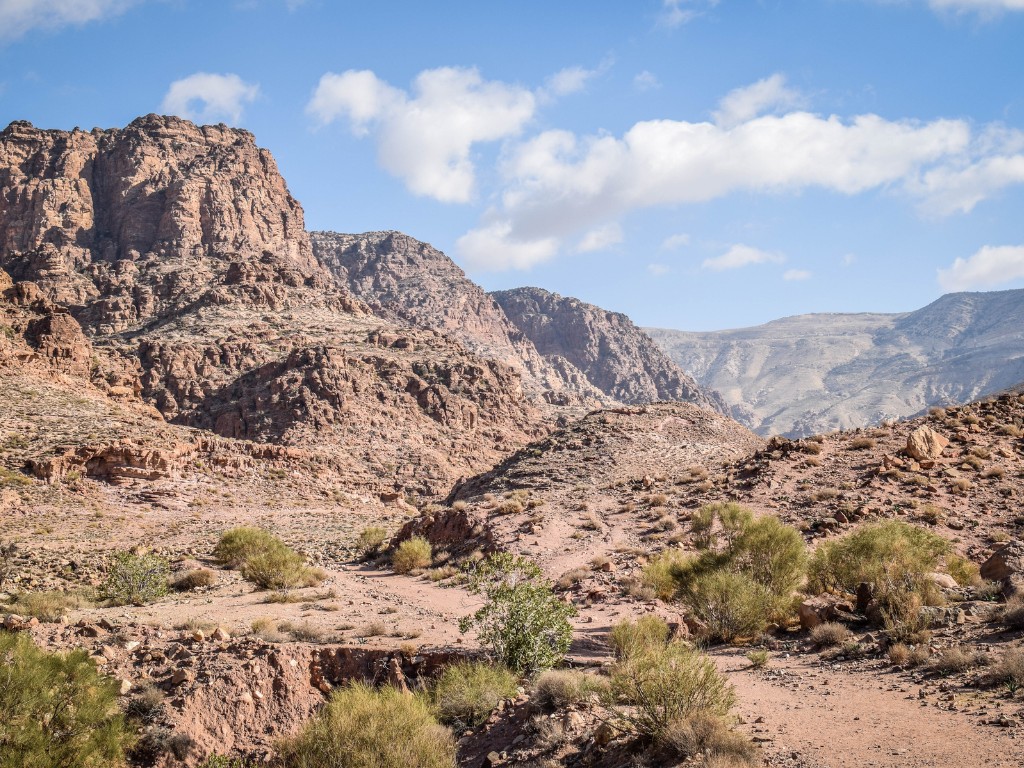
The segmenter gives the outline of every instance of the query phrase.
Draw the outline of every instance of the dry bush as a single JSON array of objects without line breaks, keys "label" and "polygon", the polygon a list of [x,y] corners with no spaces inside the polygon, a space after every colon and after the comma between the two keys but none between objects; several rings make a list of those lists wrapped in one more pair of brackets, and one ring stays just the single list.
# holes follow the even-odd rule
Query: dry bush
[{"label": "dry bush", "polygon": [[903,643],[893,643],[888,648],[887,654],[891,663],[898,666],[906,666],[911,658],[911,651],[910,647]]},{"label": "dry bush", "polygon": [[495,513],[501,515],[508,515],[519,514],[523,512],[525,508],[522,502],[516,499],[508,499],[498,504],[494,509]]},{"label": "dry bush", "polygon": [[386,625],[382,622],[370,622],[360,633],[360,637],[378,637],[386,635],[388,631]]},{"label": "dry bush", "polygon": [[415,570],[428,567],[432,561],[432,546],[425,538],[418,536],[413,536],[400,543],[392,556],[392,567],[396,573],[407,574]]},{"label": "dry bush", "polygon": [[388,537],[386,528],[378,526],[370,526],[362,530],[358,536],[356,544],[361,553],[364,558],[368,558],[378,555]]},{"label": "dry bush", "polygon": [[473,727],[484,722],[501,700],[515,697],[518,681],[515,675],[504,667],[483,662],[472,662],[466,661],[447,666],[433,686],[432,697],[442,722],[463,727]]},{"label": "dry bush", "polygon": [[705,713],[695,713],[668,723],[658,740],[659,745],[678,758],[688,758],[705,757],[699,765],[708,766],[714,759],[718,765],[744,766],[752,767],[760,764],[758,751],[755,745],[744,735],[730,729],[721,717]]},{"label": "dry bush", "polygon": [[196,569],[191,569],[179,575],[171,581],[170,586],[176,591],[190,591],[201,588],[209,587],[215,584],[217,580],[215,572],[207,568],[198,568]]},{"label": "dry bush", "polygon": [[819,502],[823,502],[833,500],[839,497],[841,493],[838,489],[832,488],[825,488],[814,491],[812,494],[812,500]]},{"label": "dry bush", "polygon": [[950,481],[950,489],[952,493],[959,494],[965,494],[973,488],[973,484],[968,478],[956,478]]},{"label": "dry bush", "polygon": [[664,646],[668,642],[670,631],[666,622],[661,618],[654,616],[642,616],[634,621],[622,620],[613,626],[607,638],[608,643],[613,649],[617,658],[625,658]]},{"label": "dry bush", "polygon": [[18,593],[14,599],[7,607],[7,611],[20,615],[34,617],[43,622],[59,622],[72,610],[91,607],[92,603],[85,595],[77,592],[54,591]]},{"label": "dry bush", "polygon": [[818,647],[833,647],[841,645],[851,638],[850,630],[843,624],[836,622],[826,622],[816,626],[811,630],[810,637],[811,642]]},{"label": "dry bush", "polygon": [[1016,648],[1005,651],[997,660],[992,663],[985,677],[990,684],[1004,685],[1014,690],[1024,686],[1024,649]]},{"label": "dry bush", "polygon": [[606,698],[610,690],[610,683],[608,679],[576,670],[548,670],[539,676],[534,685],[533,700],[540,706],[553,709],[567,707],[588,701],[595,696],[601,699]]},{"label": "dry bush", "polygon": [[663,507],[669,502],[669,497],[665,494],[660,493],[658,494],[649,494],[643,501],[650,507]]},{"label": "dry bush", "polygon": [[251,634],[269,643],[279,643],[287,641],[290,637],[284,632],[279,630],[277,620],[270,617],[259,617],[252,622],[251,627]]},{"label": "dry bush", "polygon": [[945,519],[946,515],[944,510],[932,504],[924,504],[917,509],[915,515],[917,519],[932,525],[940,524]]},{"label": "dry bush", "polygon": [[849,442],[849,448],[852,450],[864,450],[876,448],[877,442],[875,439],[868,437],[860,437],[854,439]]},{"label": "dry bush", "polygon": [[750,663],[752,668],[761,669],[767,665],[771,656],[769,651],[765,649],[757,649],[747,652],[746,657]]},{"label": "dry bush", "polygon": [[993,618],[998,621],[1014,629],[1024,629],[1024,595],[1016,595],[994,612]]},{"label": "dry bush", "polygon": [[297,735],[280,744],[280,758],[283,768],[365,768],[371,766],[375,768],[451,768],[455,762],[455,743],[450,731],[439,723],[432,714],[430,704],[424,697],[405,695],[390,687],[375,689],[368,685],[356,683],[335,691],[330,700],[318,714],[304,725]]},{"label": "dry bush", "polygon": [[603,528],[603,524],[598,516],[594,512],[589,512],[580,523],[580,528],[584,530],[597,531],[601,530]]},{"label": "dry bush", "polygon": [[980,570],[979,566],[970,560],[960,555],[953,554],[946,556],[946,569],[950,576],[952,576],[960,586],[971,586],[977,584],[980,580]]},{"label": "dry bush", "polygon": [[566,572],[560,576],[556,583],[556,587],[560,589],[565,590],[570,588],[581,582],[590,575],[590,570],[583,568],[575,568]]},{"label": "dry bush", "polygon": [[302,556],[288,547],[282,545],[249,557],[242,566],[241,572],[244,578],[261,588],[279,590],[314,586],[322,582],[326,577],[326,573],[320,569],[312,568],[306,565]]},{"label": "dry bush", "polygon": [[983,653],[970,651],[960,646],[956,646],[944,650],[930,659],[926,666],[927,670],[934,673],[945,675],[967,671],[969,669],[987,664],[990,659]]},{"label": "dry bush", "polygon": [[987,479],[995,478],[996,479],[1000,479],[1004,477],[1005,473],[1005,469],[1000,466],[994,466],[985,470],[981,473],[981,477]]},{"label": "dry bush", "polygon": [[316,643],[324,641],[327,633],[324,629],[306,621],[299,622],[283,621],[276,626],[278,631],[289,635],[295,640],[301,642],[309,642]]},{"label": "dry bush", "polygon": [[819,455],[823,449],[822,443],[817,441],[807,441],[801,444],[801,450],[805,453],[815,456]]},{"label": "dry bush", "polygon": [[664,514],[655,521],[653,525],[656,530],[667,532],[676,529],[678,526],[678,522],[675,517],[670,514]]}]

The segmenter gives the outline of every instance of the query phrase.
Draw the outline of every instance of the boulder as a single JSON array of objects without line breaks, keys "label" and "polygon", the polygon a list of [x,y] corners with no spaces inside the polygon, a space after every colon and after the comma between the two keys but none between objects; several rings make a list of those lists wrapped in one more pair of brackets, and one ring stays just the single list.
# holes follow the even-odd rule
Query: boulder
[{"label": "boulder", "polygon": [[929,427],[923,426],[910,433],[907,440],[906,453],[912,458],[920,461],[933,460],[939,457],[944,449],[949,443],[948,439]]},{"label": "boulder", "polygon": [[956,589],[959,585],[957,581],[951,576],[947,574],[936,572],[927,574],[928,579],[943,589]]},{"label": "boulder", "polygon": [[823,623],[833,621],[856,621],[860,618],[853,614],[853,607],[846,601],[838,597],[830,595],[819,595],[805,600],[799,605],[798,614],[802,628],[809,630]]},{"label": "boulder", "polygon": [[1024,594],[1024,542],[1016,540],[1004,544],[997,548],[987,560],[980,566],[980,576],[989,581],[999,582],[1002,586],[1002,592],[1007,598],[1019,594]]}]

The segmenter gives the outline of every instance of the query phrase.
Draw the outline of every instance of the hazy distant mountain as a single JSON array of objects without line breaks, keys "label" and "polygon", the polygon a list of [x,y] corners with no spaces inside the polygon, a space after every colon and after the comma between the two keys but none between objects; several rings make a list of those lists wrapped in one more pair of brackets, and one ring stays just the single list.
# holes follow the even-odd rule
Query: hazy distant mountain
[{"label": "hazy distant mountain", "polygon": [[780,319],[757,327],[714,332],[689,332],[647,328],[650,337],[703,386],[720,392],[738,419],[761,434],[801,435],[872,424],[888,418],[913,415],[932,405],[964,402],[1024,382],[1024,290],[949,294],[915,312],[896,314],[811,314]]}]

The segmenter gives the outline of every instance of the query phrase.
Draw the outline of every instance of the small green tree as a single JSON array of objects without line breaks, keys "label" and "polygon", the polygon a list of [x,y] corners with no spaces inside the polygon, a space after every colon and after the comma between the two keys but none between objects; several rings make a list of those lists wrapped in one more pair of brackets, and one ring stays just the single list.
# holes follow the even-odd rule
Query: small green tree
[{"label": "small green tree", "polygon": [[477,629],[479,641],[499,661],[518,674],[532,674],[555,665],[563,658],[571,643],[572,629],[569,619],[577,614],[575,606],[562,601],[553,593],[550,582],[544,580],[538,565],[524,558],[506,553],[497,553],[483,560],[473,571],[469,584],[470,591],[486,598],[485,605],[474,614],[459,621],[461,632]]},{"label": "small green tree", "polygon": [[167,594],[168,588],[169,566],[167,560],[155,554],[133,554],[126,551],[116,555],[106,578],[101,587],[102,595],[117,605],[143,605],[153,601]]},{"label": "small green tree", "polygon": [[113,768],[124,764],[124,756],[133,739],[117,707],[118,685],[113,679],[100,675],[84,650],[76,650],[67,654],[47,653],[36,647],[27,635],[0,632],[0,768]]}]

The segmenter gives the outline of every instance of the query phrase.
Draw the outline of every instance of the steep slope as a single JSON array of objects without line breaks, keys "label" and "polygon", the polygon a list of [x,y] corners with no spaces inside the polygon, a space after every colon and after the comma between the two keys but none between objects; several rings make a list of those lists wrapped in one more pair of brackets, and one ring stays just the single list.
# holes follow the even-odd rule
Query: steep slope
[{"label": "steep slope", "polygon": [[79,321],[92,346],[91,377],[100,388],[138,395],[169,420],[222,435],[315,450],[343,469],[351,487],[379,493],[442,492],[457,478],[478,471],[546,430],[544,419],[524,395],[520,373],[498,361],[482,358],[436,331],[409,329],[374,315],[315,259],[298,202],[292,198],[272,159],[249,132],[150,115],[120,130],[44,131],[18,121],[0,133],[0,263],[23,293],[38,296]]},{"label": "steep slope", "polygon": [[354,295],[371,307],[376,314],[398,323],[436,330],[455,339],[481,357],[496,360],[521,372],[527,392],[557,404],[580,402],[598,403],[607,398],[590,384],[582,373],[564,361],[554,365],[542,357],[528,338],[511,323],[494,299],[466,277],[462,271],[447,255],[398,231],[355,234],[312,232],[311,237],[314,254]]},{"label": "steep slope", "polygon": [[608,395],[625,404],[638,404],[665,400],[691,402],[706,408],[724,411],[724,404],[716,393],[704,390],[673,362],[624,314],[607,311],[574,298],[566,297],[537,288],[520,288],[491,294],[509,318],[549,361],[565,360],[582,371],[593,385]]},{"label": "steep slope", "polygon": [[801,435],[879,423],[885,419],[915,415],[931,405],[963,402],[1013,386],[1024,379],[1024,290],[983,293],[950,294],[917,311],[904,314],[819,314],[786,318],[753,328],[707,333],[691,333],[659,329],[647,329],[652,338],[703,385],[721,391],[734,416],[761,434]]}]

